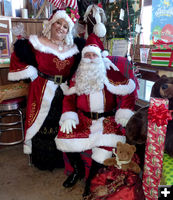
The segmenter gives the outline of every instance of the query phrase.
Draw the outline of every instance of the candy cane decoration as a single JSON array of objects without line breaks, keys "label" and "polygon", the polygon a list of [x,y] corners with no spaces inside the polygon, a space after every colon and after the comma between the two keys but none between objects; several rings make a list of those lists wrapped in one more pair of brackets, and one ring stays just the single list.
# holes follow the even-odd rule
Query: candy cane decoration
[{"label": "candy cane decoration", "polygon": [[49,2],[53,4],[56,8],[63,8],[64,6],[74,8],[74,9],[78,8],[77,4],[77,0],[48,0]]}]

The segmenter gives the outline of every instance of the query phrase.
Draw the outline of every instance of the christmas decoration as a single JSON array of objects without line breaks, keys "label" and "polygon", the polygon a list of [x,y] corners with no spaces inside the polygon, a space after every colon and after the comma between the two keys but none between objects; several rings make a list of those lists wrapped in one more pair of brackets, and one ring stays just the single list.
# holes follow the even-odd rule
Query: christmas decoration
[{"label": "christmas decoration", "polygon": [[168,100],[166,99],[151,98],[150,101],[150,105],[148,113],[148,131],[146,147],[145,154],[145,160],[143,178],[143,186],[145,197],[146,200],[157,200],[158,198],[158,187],[160,183],[162,171],[163,159],[164,148],[166,133],[167,126],[168,122],[171,118],[171,114],[169,113],[168,106]]},{"label": "christmas decoration", "polygon": [[137,23],[138,16],[140,15],[139,2],[138,0],[117,0],[112,3],[109,3],[107,8],[106,10],[107,22],[106,26],[107,30],[107,39],[116,38],[125,38],[127,39],[131,37],[132,35],[133,39],[136,35],[138,33],[135,31],[135,27]]}]

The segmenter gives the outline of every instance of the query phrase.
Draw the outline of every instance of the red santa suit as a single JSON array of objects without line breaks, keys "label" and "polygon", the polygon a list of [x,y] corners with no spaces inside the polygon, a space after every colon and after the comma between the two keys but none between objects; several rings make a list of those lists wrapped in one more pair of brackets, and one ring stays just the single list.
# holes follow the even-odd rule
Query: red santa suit
[{"label": "red santa suit", "polygon": [[[72,94],[64,97],[63,104],[63,113],[60,120],[60,126],[65,119],[71,119],[75,120],[77,124],[76,129],[73,129],[73,132],[69,134],[64,133],[61,131],[58,132],[58,136],[55,140],[57,148],[64,152],[81,152],[92,148],[92,157],[96,162],[101,163],[107,158],[112,156],[112,152],[108,148],[116,147],[116,143],[120,141],[124,143],[126,140],[125,133],[122,128],[133,114],[132,110],[134,109],[135,97],[134,91],[135,89],[135,85],[134,81],[130,79],[126,79],[118,70],[110,69],[107,72],[107,79],[104,84],[104,88],[102,90],[88,94],[77,95],[75,92],[75,76],[72,80],[70,84],[70,90]],[[99,118],[92,119],[92,115],[98,115]],[[106,148],[99,148],[101,147],[108,147]]]},{"label": "red santa suit", "polygon": [[10,70],[8,75],[8,79],[12,81],[16,81],[18,80],[30,78],[32,81],[30,85],[27,103],[25,130],[24,153],[31,154],[32,149],[31,140],[36,134],[38,132],[47,116],[53,99],[57,88],[60,87],[60,83],[54,82],[54,80],[49,80],[41,76],[40,72],[52,77],[55,77],[59,79],[65,79],[69,76],[71,68],[74,62],[74,55],[79,52],[75,44],[69,48],[66,52],[58,52],[51,48],[41,43],[36,35],[32,35],[29,39],[34,54],[39,67],[35,68],[34,66],[29,65],[25,62],[21,62],[19,58],[17,57],[15,52],[12,54],[11,59]]}]

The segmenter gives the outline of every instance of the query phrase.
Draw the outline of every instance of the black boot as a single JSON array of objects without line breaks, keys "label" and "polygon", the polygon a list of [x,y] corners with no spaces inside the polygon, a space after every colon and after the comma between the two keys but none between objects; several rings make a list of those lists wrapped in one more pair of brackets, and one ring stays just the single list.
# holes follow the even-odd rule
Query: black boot
[{"label": "black boot", "polygon": [[66,189],[67,188],[74,186],[77,182],[77,181],[82,179],[83,177],[84,179],[85,173],[85,168],[84,163],[81,158],[79,153],[66,153],[67,156],[74,170],[74,172],[70,175],[68,177],[64,182],[63,185]]},{"label": "black boot", "polygon": [[92,160],[92,164],[90,170],[89,175],[86,181],[85,188],[83,193],[83,197],[85,197],[89,195],[90,193],[90,187],[92,179],[93,179],[98,172],[100,168],[104,167],[104,165],[96,162],[97,161]]}]

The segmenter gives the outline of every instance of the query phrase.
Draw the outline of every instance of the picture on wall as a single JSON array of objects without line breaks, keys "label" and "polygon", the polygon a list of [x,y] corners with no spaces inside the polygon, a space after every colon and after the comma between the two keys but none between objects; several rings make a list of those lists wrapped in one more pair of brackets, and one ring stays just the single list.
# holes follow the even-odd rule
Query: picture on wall
[{"label": "picture on wall", "polygon": [[10,50],[9,39],[9,35],[7,34],[0,34],[0,58],[6,57],[10,57]]},{"label": "picture on wall", "polygon": [[157,0],[153,1],[152,2],[152,14],[151,33],[151,43],[154,42],[158,41],[156,40],[161,40],[165,42],[172,42],[173,40],[173,23],[172,25],[173,17],[173,1],[171,0]]}]

